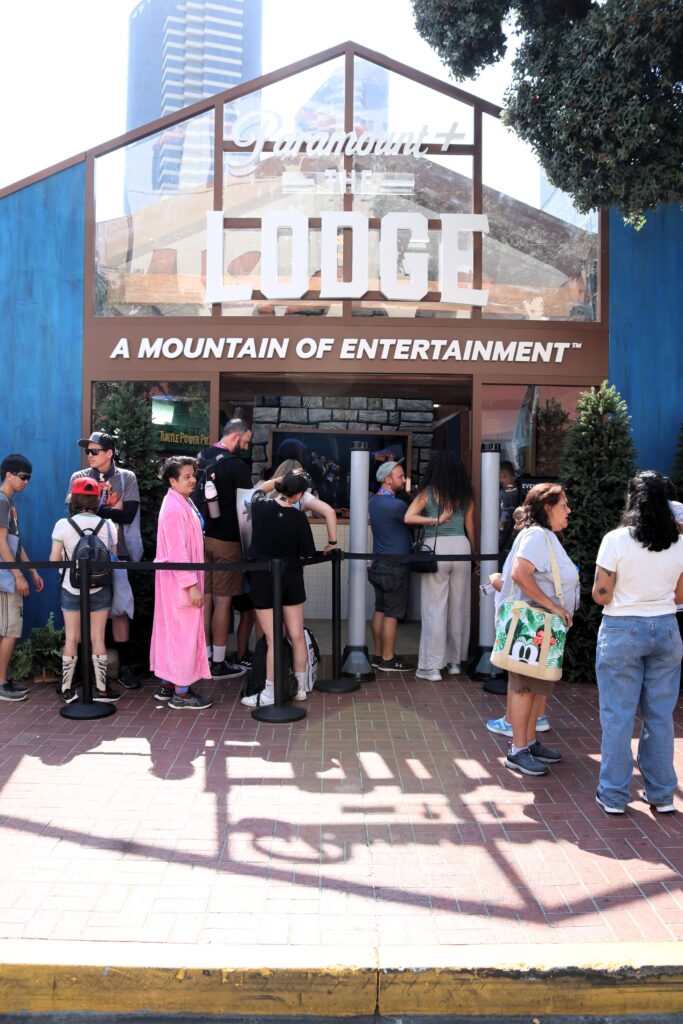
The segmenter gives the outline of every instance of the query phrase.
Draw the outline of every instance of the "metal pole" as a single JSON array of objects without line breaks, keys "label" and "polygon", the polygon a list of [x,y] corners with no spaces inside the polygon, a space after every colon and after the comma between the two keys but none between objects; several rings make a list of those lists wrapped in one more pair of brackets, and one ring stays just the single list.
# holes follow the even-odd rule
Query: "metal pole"
[{"label": "metal pole", "polygon": [[[481,517],[480,546],[482,551],[488,554],[498,551],[500,507],[499,488],[500,462],[500,445],[496,442],[483,442],[481,448]],[[484,688],[487,692],[506,693],[506,685],[502,678],[502,671],[491,664],[490,658],[495,636],[495,624],[494,593],[486,594],[479,593],[479,649],[477,665],[474,674],[475,678],[484,680]],[[481,561],[481,584],[487,583],[489,575],[499,569],[497,560]]]},{"label": "metal pole", "polygon": [[283,588],[282,584],[283,564],[282,559],[272,559],[271,564],[273,587],[273,649],[275,705],[259,706],[253,709],[251,713],[254,719],[267,722],[291,722],[307,717],[305,708],[287,703],[282,659],[283,643]]},{"label": "metal pole", "polygon": [[[360,559],[350,559],[349,564],[349,587],[348,642],[342,657],[342,675],[365,681],[375,681],[375,673],[369,661],[365,639],[366,631],[366,585],[367,577],[365,563]],[[369,452],[364,442],[358,441],[351,452],[349,544],[349,553],[364,553],[367,549],[369,464]]]},{"label": "metal pole", "polygon": [[89,720],[106,717],[114,714],[116,709],[113,704],[107,704],[93,701],[92,692],[92,667],[91,660],[92,652],[90,630],[90,562],[86,559],[79,559],[80,591],[80,616],[82,661],[81,668],[82,692],[82,700],[74,701],[60,709],[60,715],[68,719],[84,719]]},{"label": "metal pole", "polygon": [[355,678],[341,678],[341,659],[340,655],[341,641],[341,552],[335,550],[331,555],[332,567],[332,679],[317,679],[313,689],[317,691],[331,693],[346,693],[360,689],[360,682]]}]

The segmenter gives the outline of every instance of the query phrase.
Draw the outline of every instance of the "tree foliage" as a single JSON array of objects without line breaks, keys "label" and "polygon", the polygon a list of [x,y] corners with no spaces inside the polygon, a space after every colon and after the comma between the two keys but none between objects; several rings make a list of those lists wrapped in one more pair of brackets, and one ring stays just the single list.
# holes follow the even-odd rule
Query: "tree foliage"
[{"label": "tree foliage", "polygon": [[595,648],[602,609],[593,602],[591,595],[597,553],[603,536],[618,525],[625,503],[627,483],[635,471],[635,450],[627,408],[616,389],[604,381],[600,387],[581,394],[577,408],[577,420],[569,432],[561,464],[561,478],[566,490],[571,511],[569,524],[564,536],[565,546],[571,558],[579,568],[581,583],[581,605],[575,616],[568,643],[564,674],[571,681],[595,681]]},{"label": "tree foliage", "polygon": [[532,147],[552,184],[571,195],[576,207],[583,212],[602,206],[617,206],[629,220],[637,222],[644,212],[664,203],[683,201],[683,173],[680,156],[683,148],[683,0],[412,0],[418,32],[435,50],[457,79],[468,78],[501,59],[506,51],[505,20],[511,22],[520,39],[510,87],[506,93],[503,120]]}]

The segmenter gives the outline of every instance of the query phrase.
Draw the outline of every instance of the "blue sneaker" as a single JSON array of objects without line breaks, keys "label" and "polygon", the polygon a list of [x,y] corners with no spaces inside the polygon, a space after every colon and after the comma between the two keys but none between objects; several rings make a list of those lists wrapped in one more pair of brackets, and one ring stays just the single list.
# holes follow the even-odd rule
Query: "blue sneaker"
[{"label": "blue sneaker", "polygon": [[503,716],[497,719],[488,720],[486,723],[486,727],[488,731],[510,738],[512,738],[512,726],[507,721],[504,714]]},{"label": "blue sneaker", "polygon": [[536,728],[536,732],[545,732],[550,731],[550,726],[549,721],[547,715],[539,717],[537,721]]}]

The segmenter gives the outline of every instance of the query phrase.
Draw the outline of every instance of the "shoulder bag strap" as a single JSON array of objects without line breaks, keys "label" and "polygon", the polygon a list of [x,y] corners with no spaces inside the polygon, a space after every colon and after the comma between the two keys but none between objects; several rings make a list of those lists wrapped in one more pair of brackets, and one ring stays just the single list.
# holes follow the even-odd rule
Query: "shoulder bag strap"
[{"label": "shoulder bag strap", "polygon": [[561,606],[564,608],[564,602],[561,584],[559,568],[551,540],[546,533],[546,541],[549,550],[551,569],[556,595]]}]

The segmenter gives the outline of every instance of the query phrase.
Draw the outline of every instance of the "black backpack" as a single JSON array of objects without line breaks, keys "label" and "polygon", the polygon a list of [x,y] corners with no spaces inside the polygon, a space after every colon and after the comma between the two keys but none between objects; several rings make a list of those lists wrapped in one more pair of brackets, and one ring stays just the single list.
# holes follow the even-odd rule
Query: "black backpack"
[{"label": "black backpack", "polygon": [[[262,636],[256,642],[252,658],[250,674],[247,678],[246,683],[242,696],[249,696],[262,692],[265,686],[266,676],[266,666],[267,644],[266,637]],[[282,658],[286,689],[286,699],[291,700],[296,695],[298,688],[296,677],[293,669],[293,657],[291,643],[287,638],[283,638],[283,647]]]},{"label": "black backpack", "polygon": [[[112,585],[111,555],[109,550],[98,534],[105,523],[105,519],[100,519],[98,525],[93,529],[88,527],[84,531],[73,518],[68,518],[68,522],[77,533],[79,537],[71,556],[76,563],[81,559],[87,559],[90,563],[90,571],[89,578],[91,590]],[[80,590],[80,572],[78,564],[74,564],[69,571],[69,580],[72,587]]]}]

